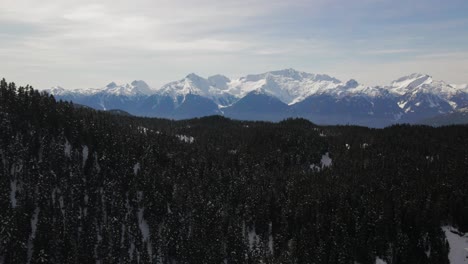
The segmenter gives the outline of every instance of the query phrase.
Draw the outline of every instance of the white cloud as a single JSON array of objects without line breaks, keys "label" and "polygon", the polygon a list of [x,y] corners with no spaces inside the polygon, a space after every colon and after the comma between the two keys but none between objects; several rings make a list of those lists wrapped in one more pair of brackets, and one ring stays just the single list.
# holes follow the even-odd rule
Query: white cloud
[{"label": "white cloud", "polygon": [[[400,63],[408,66],[401,67],[394,62],[377,62],[371,59],[382,56],[412,56],[413,61],[427,63],[420,69],[433,71],[439,67],[442,59],[447,61],[458,57],[445,55],[440,50],[436,52],[427,47],[424,51],[408,44],[424,40],[414,29],[427,26],[423,24],[397,28],[394,31],[412,29],[411,33],[390,35],[383,38],[376,36],[362,36],[355,32],[357,21],[363,18],[363,7],[389,5],[387,0],[361,0],[352,2],[341,0],[240,0],[236,1],[194,0],[100,0],[0,0],[0,59],[9,63],[0,65],[0,72],[9,79],[32,84],[41,88],[59,84],[71,88],[98,86],[108,80],[120,80],[145,79],[155,87],[193,71],[208,75],[217,73],[236,75],[290,67],[319,72],[334,73],[339,77],[353,70],[360,76],[367,76],[358,71],[359,67],[376,73],[371,76],[389,76],[390,68],[407,69],[418,68],[416,64],[410,66],[406,59]],[[439,27],[460,26],[466,22],[462,19],[454,19]],[[332,23],[339,23],[351,37],[342,36]],[[456,63],[461,69],[467,69],[463,59]],[[441,78],[454,75],[448,71],[449,66]],[[388,12],[388,18],[399,14],[395,13]],[[373,81],[369,76],[363,81]],[[396,5],[392,12],[398,9]],[[425,58],[418,55],[430,56]]]},{"label": "white cloud", "polygon": [[384,49],[382,50],[372,50],[364,51],[363,54],[380,55],[396,54],[407,53],[411,53],[418,52],[418,50],[412,49]]}]

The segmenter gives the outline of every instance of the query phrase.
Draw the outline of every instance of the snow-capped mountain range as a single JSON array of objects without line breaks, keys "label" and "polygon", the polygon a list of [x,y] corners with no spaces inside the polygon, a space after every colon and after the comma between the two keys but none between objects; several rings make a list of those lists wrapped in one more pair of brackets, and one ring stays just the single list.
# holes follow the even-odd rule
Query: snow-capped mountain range
[{"label": "snow-capped mountain range", "polygon": [[355,124],[379,127],[399,122],[413,123],[422,119],[450,112],[468,106],[468,85],[452,85],[442,81],[433,80],[431,76],[423,74],[413,74],[397,79],[387,86],[367,86],[352,79],[345,82],[324,74],[314,74],[288,69],[258,74],[254,74],[232,80],[225,76],[219,75],[204,78],[192,73],[180,80],[169,83],[159,88],[151,88],[143,81],[134,81],[130,84],[118,85],[113,82],[102,88],[68,90],[60,87],[55,87],[45,90],[61,100],[68,100],[102,110],[120,109],[136,115],[164,117],[177,119],[219,114],[234,118],[277,121],[289,117],[303,117],[319,123],[328,124]]},{"label": "snow-capped mountain range", "polygon": [[69,90],[59,86],[56,86],[46,90],[50,93],[56,96],[69,95],[69,94],[82,95],[93,95],[101,93],[106,94],[121,96],[125,96],[148,95],[155,93],[144,81],[139,80],[135,80],[130,84],[118,85],[114,82],[109,83],[109,84],[102,88],[93,88],[77,89]]}]

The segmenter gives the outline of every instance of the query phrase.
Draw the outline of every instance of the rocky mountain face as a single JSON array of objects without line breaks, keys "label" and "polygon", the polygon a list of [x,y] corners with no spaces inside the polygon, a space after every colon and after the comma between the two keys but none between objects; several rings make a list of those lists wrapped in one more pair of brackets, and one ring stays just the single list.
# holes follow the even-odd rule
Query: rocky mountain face
[{"label": "rocky mountain face", "polygon": [[303,117],[320,124],[354,124],[375,127],[381,127],[396,123],[415,123],[425,119],[454,111],[468,106],[468,85],[451,85],[441,81],[435,81],[431,76],[422,74],[412,74],[398,79],[386,86],[366,86],[352,79],[344,82],[324,74],[314,74],[297,71],[292,69],[250,75],[232,80],[222,75],[217,75],[206,78],[201,77],[193,73],[180,80],[169,83],[157,89],[151,89],[144,81],[135,81],[130,84],[120,85],[112,83],[101,89],[84,89],[68,90],[58,87],[45,90],[57,98],[74,102],[102,110],[121,109],[134,115],[180,119],[213,115],[222,115],[236,119],[278,121],[288,117]]}]

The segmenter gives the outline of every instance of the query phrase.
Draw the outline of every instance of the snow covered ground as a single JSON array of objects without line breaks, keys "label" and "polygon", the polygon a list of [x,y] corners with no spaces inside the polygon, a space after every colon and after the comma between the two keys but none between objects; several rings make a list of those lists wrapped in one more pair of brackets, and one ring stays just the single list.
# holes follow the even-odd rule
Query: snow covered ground
[{"label": "snow covered ground", "polygon": [[323,153],[320,163],[320,165],[311,164],[310,167],[310,169],[314,169],[319,171],[327,167],[330,167],[332,164],[332,159],[330,157],[328,152],[324,154]]},{"label": "snow covered ground", "polygon": [[451,264],[468,264],[468,233],[462,234],[457,229],[450,226],[444,226],[442,228],[445,234],[450,247],[449,255],[449,259]]},{"label": "snow covered ground", "polygon": [[187,143],[192,143],[194,142],[194,138],[190,136],[184,135],[176,135],[177,138],[181,141]]},{"label": "snow covered ground", "polygon": [[33,215],[31,219],[31,233],[28,240],[27,249],[27,262],[28,264],[32,261],[31,260],[33,254],[34,247],[34,240],[36,236],[37,227],[39,212],[40,214],[40,209],[41,208],[37,207],[36,208]]},{"label": "snow covered ground", "polygon": [[16,193],[17,191],[17,181],[16,179],[10,182],[11,193],[10,191],[10,200],[12,208],[15,208],[17,205]]},{"label": "snow covered ground", "polygon": [[382,259],[378,257],[376,257],[376,259],[375,264],[387,264],[387,262]]},{"label": "snow covered ground", "polygon": [[321,163],[322,168],[329,167],[332,165],[332,159],[330,157],[328,152],[323,155],[322,154]]}]

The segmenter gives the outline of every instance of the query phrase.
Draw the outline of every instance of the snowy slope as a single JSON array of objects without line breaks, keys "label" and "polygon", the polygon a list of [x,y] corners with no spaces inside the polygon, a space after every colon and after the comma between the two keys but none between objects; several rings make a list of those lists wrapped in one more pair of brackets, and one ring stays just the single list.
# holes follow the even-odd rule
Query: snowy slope
[{"label": "snowy slope", "polygon": [[[249,75],[236,79],[231,80],[223,75],[216,75],[206,79],[194,74],[190,74],[181,80],[169,83],[157,90],[157,94],[167,95],[175,98],[189,94],[194,94],[209,98],[213,100],[221,106],[227,106],[244,97],[251,92],[258,91],[277,98],[284,103],[290,105],[300,102],[313,95],[329,94],[337,97],[350,96],[365,96],[372,97],[381,96],[386,94],[386,90],[380,87],[365,86],[354,80],[350,80],[345,83],[333,77],[323,74],[315,74],[298,71],[291,69],[284,69],[284,70],[265,72],[267,73]],[[230,101],[225,99],[230,97]]]},{"label": "snowy slope", "polygon": [[144,81],[136,80],[131,83],[119,85],[114,82],[110,83],[104,87],[100,88],[71,89],[66,89],[62,87],[58,86],[49,89],[43,90],[53,95],[61,96],[70,95],[88,95],[86,96],[94,95],[100,93],[119,96],[126,96],[149,95],[155,93]]},{"label": "snowy slope", "polygon": [[211,85],[219,89],[223,90],[227,90],[228,88],[228,84],[231,80],[227,77],[223,75],[218,75],[211,76],[207,79],[210,84]]},{"label": "snowy slope", "polygon": [[462,90],[466,90],[464,91],[468,90],[468,84],[451,84],[451,86],[457,89]]},{"label": "snowy slope", "polygon": [[432,95],[426,98],[432,108],[439,106],[438,101],[445,101],[450,104],[453,109],[457,107],[456,97],[461,96],[465,93],[468,93],[468,89],[467,85],[451,85],[441,81],[436,81],[429,75],[415,73],[401,78],[392,82],[390,86],[386,87],[390,92],[403,98],[399,103],[400,107],[406,111],[408,111],[405,105],[412,101],[414,104],[419,103],[414,101],[417,95],[423,94]]},{"label": "snowy slope", "polygon": [[149,95],[155,92],[143,81],[139,80],[136,80],[131,83],[132,84],[118,85],[113,82],[109,84],[108,84],[104,90],[104,92],[115,95],[123,95],[127,96],[144,95]]},{"label": "snowy slope", "polygon": [[283,70],[267,72],[262,74],[250,75],[232,81],[229,85],[229,93],[241,98],[253,91],[260,89],[270,95],[276,97],[283,102],[290,105],[301,101],[311,95],[318,93],[323,93],[339,86],[342,82],[334,78],[327,75],[318,74],[314,74],[297,71],[293,69],[287,69]]},{"label": "snowy slope", "polygon": [[66,89],[60,86],[55,86],[48,89],[43,90],[55,96],[68,96],[72,95],[79,96],[87,96],[92,95],[98,93],[101,89],[92,88],[76,89]]},{"label": "snowy slope", "polygon": [[402,77],[392,82],[390,86],[388,88],[391,92],[399,95],[403,95],[414,90],[423,85],[432,83],[432,77],[428,75],[416,73],[410,75]]},{"label": "snowy slope", "polygon": [[119,109],[127,112],[133,115],[138,115],[142,112],[139,111],[139,106],[144,99],[155,92],[143,81],[133,81],[132,83],[128,84],[119,85],[114,82],[110,83],[104,87],[100,88],[76,89],[65,89],[61,87],[54,87],[45,91],[53,95],[58,99],[67,101],[71,101],[76,104],[83,105],[96,109],[103,110]]},{"label": "snowy slope", "polygon": [[447,226],[442,227],[445,234],[450,247],[449,256],[449,260],[451,264],[468,264],[468,234],[463,234],[453,227]]},{"label": "snowy slope", "polygon": [[219,105],[223,106],[227,104],[231,104],[233,100],[232,95],[225,91],[229,80],[228,78],[220,75],[214,76],[207,79],[192,73],[180,80],[169,83],[163,86],[156,91],[157,94],[171,97],[177,105],[182,103],[187,95],[197,95],[208,98],[212,100]]},{"label": "snowy slope", "polygon": [[223,107],[230,105],[239,99],[254,91],[260,91],[274,97],[287,104],[293,104],[303,100],[312,94],[328,92],[337,87],[344,84],[340,81],[327,75],[312,74],[298,71],[291,69],[273,71],[254,75],[250,75],[232,80],[222,75],[218,75],[212,76],[206,79],[193,73],[180,80],[169,83],[156,90],[158,94],[172,97],[175,102],[181,97],[191,94],[199,95],[213,100],[219,105]]}]

